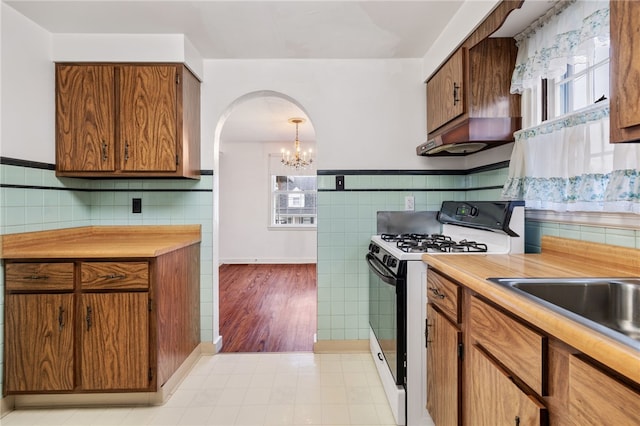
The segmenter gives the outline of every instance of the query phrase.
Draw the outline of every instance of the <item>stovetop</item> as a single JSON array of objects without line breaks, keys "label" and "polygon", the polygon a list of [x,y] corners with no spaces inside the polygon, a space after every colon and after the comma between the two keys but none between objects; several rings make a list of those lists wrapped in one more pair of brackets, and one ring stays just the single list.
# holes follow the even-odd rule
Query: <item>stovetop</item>
[{"label": "stovetop", "polygon": [[474,202],[464,202],[444,201],[435,221],[440,227],[432,226],[433,218],[427,223],[409,230],[403,230],[398,233],[394,230],[379,230],[379,234],[372,236],[368,252],[377,257],[384,264],[388,265],[388,258],[392,257],[399,261],[410,260],[422,260],[423,253],[436,254],[481,254],[486,253],[495,254],[518,253],[524,252],[524,204],[518,201]]},{"label": "stovetop", "polygon": [[413,233],[409,234],[381,234],[380,238],[385,242],[396,243],[396,247],[407,253],[452,253],[475,252],[487,252],[488,248],[486,244],[480,242],[464,239],[455,241],[452,237],[441,234],[420,234]]}]

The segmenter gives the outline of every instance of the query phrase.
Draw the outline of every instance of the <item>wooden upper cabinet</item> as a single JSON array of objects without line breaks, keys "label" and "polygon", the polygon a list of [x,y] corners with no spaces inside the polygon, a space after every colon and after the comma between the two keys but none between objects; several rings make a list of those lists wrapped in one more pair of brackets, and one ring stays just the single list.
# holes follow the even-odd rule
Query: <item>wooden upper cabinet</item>
[{"label": "wooden upper cabinet", "polygon": [[57,157],[56,172],[58,176],[93,177],[184,177],[198,179],[200,167],[200,83],[183,64],[56,64],[56,89]]},{"label": "wooden upper cabinet", "polygon": [[120,70],[120,109],[119,113],[120,133],[120,147],[121,169],[127,171],[165,171],[174,172],[177,167],[177,71],[175,66],[123,66]]},{"label": "wooden upper cabinet", "polygon": [[444,124],[457,117],[465,112],[465,104],[464,100],[465,92],[464,76],[465,56],[465,49],[460,47],[430,80],[427,84],[427,130],[430,133]]},{"label": "wooden upper cabinet", "polygon": [[640,141],[640,104],[638,100],[640,93],[640,57],[636,54],[640,48],[640,26],[638,22],[640,18],[640,2],[629,0],[610,1],[610,43],[610,93],[611,97],[610,106],[610,142],[614,143],[635,141]]},{"label": "wooden upper cabinet", "polygon": [[115,170],[114,142],[115,92],[114,66],[108,65],[95,65],[79,66],[58,64],[56,68],[56,169],[60,172],[76,172],[80,171],[97,172],[111,172]]}]

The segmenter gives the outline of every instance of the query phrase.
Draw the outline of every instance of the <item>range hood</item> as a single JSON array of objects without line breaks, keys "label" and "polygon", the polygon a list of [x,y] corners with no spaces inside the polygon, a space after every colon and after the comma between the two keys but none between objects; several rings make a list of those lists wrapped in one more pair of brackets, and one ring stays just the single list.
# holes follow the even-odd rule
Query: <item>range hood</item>
[{"label": "range hood", "polygon": [[463,156],[505,144],[514,141],[513,133],[521,128],[521,117],[510,118],[506,117],[499,118],[469,118],[455,125],[430,134],[428,140],[416,148],[416,154],[420,156]]}]

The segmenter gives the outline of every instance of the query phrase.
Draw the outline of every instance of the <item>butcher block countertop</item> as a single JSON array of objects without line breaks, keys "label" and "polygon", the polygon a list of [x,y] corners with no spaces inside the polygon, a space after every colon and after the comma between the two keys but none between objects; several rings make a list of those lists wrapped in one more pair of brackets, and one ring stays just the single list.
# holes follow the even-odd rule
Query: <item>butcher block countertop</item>
[{"label": "butcher block countertop", "polygon": [[147,225],[143,226],[94,226],[70,228],[55,230],[2,235],[0,258],[7,259],[45,259],[78,258],[88,259],[103,258],[152,258],[197,243],[201,242],[201,225],[196,225]]},{"label": "butcher block countertop", "polygon": [[592,330],[520,295],[510,289],[488,281],[491,277],[508,278],[587,277],[640,277],[640,250],[548,236],[542,236],[542,252],[538,254],[517,254],[507,255],[485,254],[424,254],[423,259],[428,265],[457,281],[473,291],[501,306],[515,315],[634,381],[640,384],[640,351],[611,339],[605,335]]}]

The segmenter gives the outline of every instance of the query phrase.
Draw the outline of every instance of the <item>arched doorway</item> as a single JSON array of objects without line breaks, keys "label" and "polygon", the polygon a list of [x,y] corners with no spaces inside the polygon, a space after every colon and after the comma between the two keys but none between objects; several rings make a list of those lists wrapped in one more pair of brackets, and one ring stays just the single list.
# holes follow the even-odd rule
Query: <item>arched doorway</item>
[{"label": "arched doorway", "polygon": [[[223,344],[222,351],[243,352],[312,350],[313,339],[316,328],[316,279],[315,266],[317,255],[315,215],[299,226],[290,226],[274,221],[274,200],[282,199],[282,194],[274,194],[274,183],[290,181],[299,182],[306,176],[312,175],[315,189],[315,167],[303,171],[286,169],[280,164],[280,149],[293,149],[296,128],[288,120],[293,117],[301,117],[306,121],[297,128],[302,149],[312,148],[315,153],[315,134],[311,121],[302,107],[294,100],[283,94],[270,91],[259,91],[242,96],[230,105],[219,128],[218,189],[218,256],[221,267],[219,275],[219,323]],[[293,202],[300,202],[300,194],[288,194]],[[310,278],[314,281],[312,298],[308,287]],[[302,327],[303,333],[306,337],[298,335]],[[301,345],[300,339],[309,341]]]}]

